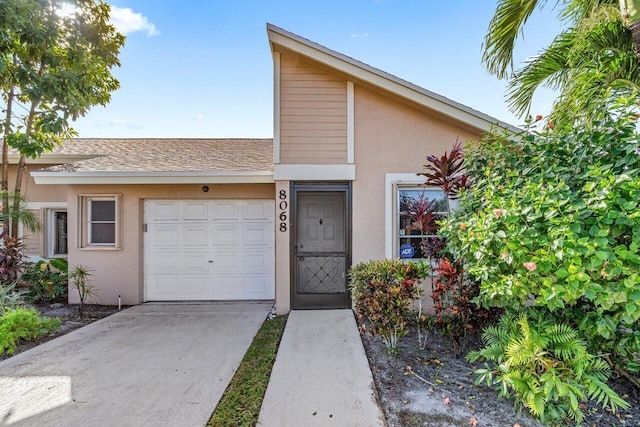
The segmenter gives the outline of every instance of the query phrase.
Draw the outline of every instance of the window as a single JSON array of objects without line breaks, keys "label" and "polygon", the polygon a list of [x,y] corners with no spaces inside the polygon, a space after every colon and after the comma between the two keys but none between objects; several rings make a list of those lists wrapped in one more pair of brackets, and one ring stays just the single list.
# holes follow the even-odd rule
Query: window
[{"label": "window", "polygon": [[395,193],[396,197],[396,211],[395,238],[396,256],[404,259],[423,258],[422,242],[437,237],[433,228],[436,221],[443,218],[447,213],[447,202],[442,190],[426,187],[406,186],[396,185]]},{"label": "window", "polygon": [[66,209],[46,209],[45,218],[45,256],[48,257],[55,257],[66,256],[68,252],[67,235],[67,213]]},{"label": "window", "polygon": [[424,234],[420,231],[420,227],[413,224],[411,212],[417,215],[416,209],[411,209],[412,205],[417,205],[433,201],[434,215],[440,218],[447,213],[447,204],[443,193],[439,188],[425,186],[425,177],[412,173],[385,173],[385,258],[394,258],[414,259],[422,257],[421,240],[435,236],[429,233]]},{"label": "window", "polygon": [[119,196],[104,196],[81,196],[82,222],[81,236],[82,236],[81,247],[119,247]]}]

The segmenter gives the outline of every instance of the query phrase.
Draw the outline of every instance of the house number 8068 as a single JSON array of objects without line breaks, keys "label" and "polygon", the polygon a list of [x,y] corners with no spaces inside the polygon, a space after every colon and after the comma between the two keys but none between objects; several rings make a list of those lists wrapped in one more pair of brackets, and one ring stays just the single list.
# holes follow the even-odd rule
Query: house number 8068
[{"label": "house number 8068", "polygon": [[278,217],[280,221],[279,228],[280,232],[286,232],[288,228],[287,222],[287,211],[288,205],[287,198],[287,194],[286,190],[279,190],[279,197],[280,201],[279,206],[280,212]]}]

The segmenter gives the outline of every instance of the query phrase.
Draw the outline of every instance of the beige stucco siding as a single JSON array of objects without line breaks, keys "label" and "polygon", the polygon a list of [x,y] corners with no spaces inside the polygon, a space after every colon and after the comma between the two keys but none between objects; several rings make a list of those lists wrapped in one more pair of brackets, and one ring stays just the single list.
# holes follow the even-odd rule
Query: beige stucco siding
[{"label": "beige stucco siding", "polygon": [[[31,165],[27,165],[27,169],[22,179],[23,179],[22,191],[24,195],[26,195],[28,202],[33,202],[37,203],[42,202],[58,202],[66,200],[66,185],[54,185],[40,186],[36,185],[30,174],[30,172],[52,166],[48,164],[35,164]],[[9,190],[13,192],[15,187],[16,169],[16,165],[10,165],[9,170]]]},{"label": "beige stucco siding", "polygon": [[[41,216],[46,208],[60,208],[66,201],[67,193],[67,189],[65,185],[58,185],[40,186],[36,185],[29,172],[51,166],[47,164],[35,164],[33,165],[27,165],[27,169],[23,177],[22,194],[26,197],[29,209],[28,209],[41,223],[45,219]],[[29,256],[44,256],[42,245],[43,239],[40,233],[33,233],[23,227],[22,232],[23,242],[25,245],[25,254]],[[15,188],[16,171],[17,169],[16,165],[9,165],[9,191],[13,192]]]},{"label": "beige stucco siding", "polygon": [[280,75],[280,164],[345,164],[347,159],[347,84],[345,80],[330,74],[310,64],[283,54],[281,58]]},{"label": "beige stucco siding", "polygon": [[464,141],[478,138],[480,134],[475,134],[399,102],[391,100],[360,86],[355,86],[355,159],[357,171],[356,179],[353,183],[353,264],[372,259],[380,259],[385,257],[385,173],[415,173],[421,171],[427,155],[434,154],[439,155],[450,149],[457,139]]},{"label": "beige stucco siding", "polygon": [[[274,184],[261,184],[239,185],[230,184],[226,185],[209,185],[210,189],[207,193],[202,192],[201,185],[115,185],[111,186],[101,185],[71,185],[67,194],[69,217],[68,223],[69,245],[69,258],[71,266],[79,264],[89,266],[95,271],[93,280],[99,294],[91,302],[102,304],[117,304],[119,294],[124,304],[140,304],[143,300],[144,235],[143,237],[144,199],[274,199]],[[120,228],[121,247],[117,249],[78,248],[78,243],[79,223],[78,225],[79,195],[120,194],[120,213],[121,217]],[[70,302],[77,302],[77,295],[70,293]]]}]

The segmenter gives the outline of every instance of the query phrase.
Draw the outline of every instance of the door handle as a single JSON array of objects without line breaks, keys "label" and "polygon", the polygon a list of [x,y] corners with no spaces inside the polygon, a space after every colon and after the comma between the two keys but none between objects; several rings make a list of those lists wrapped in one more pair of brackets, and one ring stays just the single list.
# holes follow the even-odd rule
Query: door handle
[{"label": "door handle", "polygon": [[212,263],[215,261],[212,260],[208,260],[208,263]]}]

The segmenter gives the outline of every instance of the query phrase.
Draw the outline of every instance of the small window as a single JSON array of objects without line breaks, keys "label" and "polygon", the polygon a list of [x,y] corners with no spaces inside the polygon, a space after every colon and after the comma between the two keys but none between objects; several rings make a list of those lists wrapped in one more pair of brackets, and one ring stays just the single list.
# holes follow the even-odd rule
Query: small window
[{"label": "small window", "polygon": [[119,196],[81,196],[81,205],[83,222],[81,231],[82,241],[82,247],[119,247],[118,229],[119,227],[118,223],[119,217],[118,212]]},{"label": "small window", "polygon": [[446,198],[442,190],[433,188],[416,186],[403,186],[397,185],[395,189],[396,195],[396,222],[394,235],[396,251],[395,257],[406,259],[415,259],[423,257],[422,242],[426,240],[437,238],[434,227],[436,221],[442,219],[448,211]]},{"label": "small window", "polygon": [[66,209],[46,209],[46,216],[45,230],[46,234],[46,257],[57,257],[66,256],[68,252],[67,235],[67,213]]}]

